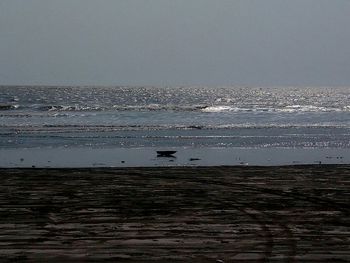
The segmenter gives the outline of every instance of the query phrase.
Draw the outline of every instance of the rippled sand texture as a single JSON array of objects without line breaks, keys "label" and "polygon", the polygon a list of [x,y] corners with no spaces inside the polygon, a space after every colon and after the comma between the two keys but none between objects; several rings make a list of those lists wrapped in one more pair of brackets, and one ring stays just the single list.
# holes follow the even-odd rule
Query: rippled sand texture
[{"label": "rippled sand texture", "polygon": [[99,260],[109,260],[113,262],[349,262],[350,255],[350,166],[301,166],[297,167],[265,167],[157,168],[101,169],[7,169],[0,170],[0,258],[5,261],[44,262],[87,262]]}]

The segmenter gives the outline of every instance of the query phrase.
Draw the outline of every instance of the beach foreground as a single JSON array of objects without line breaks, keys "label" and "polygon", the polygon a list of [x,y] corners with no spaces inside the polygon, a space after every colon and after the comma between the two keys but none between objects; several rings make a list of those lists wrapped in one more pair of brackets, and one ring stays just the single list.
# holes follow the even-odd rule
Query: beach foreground
[{"label": "beach foreground", "polygon": [[89,262],[102,260],[117,262],[349,262],[350,255],[350,165],[311,165],[305,166],[258,167],[196,167],[57,169],[0,169],[0,257],[3,261],[36,262]]}]

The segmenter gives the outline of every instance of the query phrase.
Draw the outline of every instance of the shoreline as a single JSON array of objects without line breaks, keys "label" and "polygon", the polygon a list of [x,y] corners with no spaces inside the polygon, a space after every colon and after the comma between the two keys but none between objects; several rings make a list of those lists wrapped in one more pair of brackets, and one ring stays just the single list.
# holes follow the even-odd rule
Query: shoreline
[{"label": "shoreline", "polygon": [[229,165],[207,166],[134,166],[112,167],[49,167],[0,167],[0,171],[36,171],[93,171],[97,172],[112,171],[118,171],[141,170],[161,170],[168,169],[179,170],[184,169],[182,170],[211,169],[240,169],[245,170],[254,169],[271,170],[275,168],[305,169],[330,168],[350,168],[350,164],[288,164],[284,165],[275,165],[271,166],[261,165]]}]

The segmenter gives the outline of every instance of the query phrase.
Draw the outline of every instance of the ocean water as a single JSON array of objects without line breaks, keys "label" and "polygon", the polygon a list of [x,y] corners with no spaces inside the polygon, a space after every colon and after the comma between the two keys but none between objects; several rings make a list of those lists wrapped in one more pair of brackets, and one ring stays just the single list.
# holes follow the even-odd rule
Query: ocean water
[{"label": "ocean water", "polygon": [[185,147],[202,148],[218,147],[225,148],[234,147],[259,149],[264,148],[333,148],[350,149],[350,87],[267,87],[263,88],[257,87],[30,87],[0,86],[0,149],[49,148],[100,148]]}]

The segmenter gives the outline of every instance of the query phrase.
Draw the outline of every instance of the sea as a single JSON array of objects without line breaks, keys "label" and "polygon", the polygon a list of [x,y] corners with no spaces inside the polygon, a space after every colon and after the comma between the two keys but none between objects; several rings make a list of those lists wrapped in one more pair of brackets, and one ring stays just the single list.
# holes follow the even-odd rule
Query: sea
[{"label": "sea", "polygon": [[[142,151],[146,149],[181,149],[199,153],[214,149],[226,153],[234,149],[258,151],[260,155],[273,149],[308,150],[329,150],[342,153],[338,156],[325,154],[322,161],[337,160],[347,161],[350,149],[350,87],[245,87],[241,86],[213,87],[193,87],[189,86],[173,87],[142,87],[120,86],[113,87],[75,86],[70,87],[50,86],[0,86],[0,152],[2,159],[14,152],[31,152],[60,151],[69,149],[81,152],[102,151]],[[0,166],[14,166],[22,164],[23,160],[17,155],[6,161],[0,161]],[[209,158],[215,158],[216,154]]]}]

